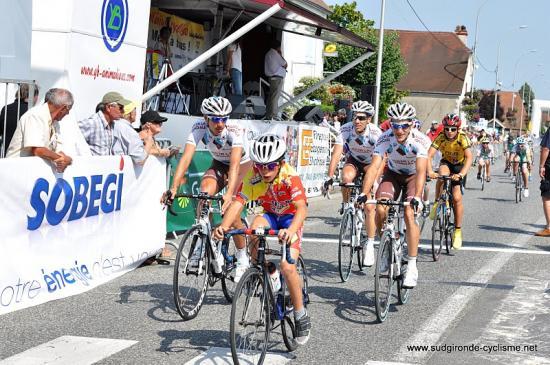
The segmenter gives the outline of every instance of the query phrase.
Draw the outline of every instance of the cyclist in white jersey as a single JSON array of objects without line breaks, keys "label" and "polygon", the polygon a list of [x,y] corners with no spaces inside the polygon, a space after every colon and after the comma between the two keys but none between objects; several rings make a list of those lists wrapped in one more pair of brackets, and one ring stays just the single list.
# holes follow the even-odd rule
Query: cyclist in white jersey
[{"label": "cyclist in white jersey", "polygon": [[[184,180],[184,177],[192,160],[197,145],[202,141],[213,157],[212,165],[207,169],[202,178],[200,190],[210,195],[214,195],[227,186],[227,190],[223,196],[223,211],[231,202],[236,189],[252,165],[247,150],[244,145],[244,129],[235,121],[229,120],[229,116],[232,111],[232,107],[229,101],[222,97],[213,96],[203,100],[201,108],[204,118],[196,121],[193,125],[186,144],[182,157],[179,162],[175,173],[170,191],[173,197]],[[163,201],[167,199],[166,192]]]},{"label": "cyclist in white jersey", "polygon": [[[416,116],[416,111],[414,107],[406,103],[395,103],[388,108],[388,116],[391,122],[391,128],[379,138],[374,149],[372,161],[366,173],[364,193],[368,193],[372,187],[385,157],[387,162],[380,184],[376,192],[376,199],[386,199],[397,200],[403,187],[405,191],[406,200],[412,204],[404,209],[406,229],[406,235],[408,250],[408,268],[402,285],[406,288],[413,288],[417,285],[418,273],[416,262],[419,240],[419,228],[414,218],[422,209],[422,197],[426,176],[428,149],[431,142],[429,138],[418,130],[413,128],[413,121]],[[379,204],[377,208],[376,220],[379,231],[387,215],[387,208]],[[365,201],[369,198],[365,196],[358,201]],[[390,254],[386,251],[384,255]]]},{"label": "cyclist in white jersey", "polygon": [[477,179],[481,179],[482,168],[486,168],[486,181],[489,182],[491,181],[490,169],[491,161],[494,159],[495,155],[493,147],[490,143],[489,137],[484,137],[478,141],[481,143],[478,147],[477,152],[478,168]]},{"label": "cyclist in white jersey", "polygon": [[[324,189],[328,190],[333,183],[335,170],[344,150],[346,157],[346,162],[342,170],[342,183],[352,183],[358,175],[363,175],[366,171],[372,159],[372,153],[377,140],[382,133],[378,127],[370,123],[375,112],[374,108],[368,101],[357,101],[352,104],[353,121],[345,124],[340,128],[340,132],[336,136],[328,172],[328,177],[324,184]],[[376,232],[375,217],[375,207],[368,204],[365,208],[365,217],[367,236],[367,242],[363,249],[363,264],[371,267],[374,263],[374,240]],[[342,194],[343,202],[348,202],[350,193],[348,188],[341,188]]]}]

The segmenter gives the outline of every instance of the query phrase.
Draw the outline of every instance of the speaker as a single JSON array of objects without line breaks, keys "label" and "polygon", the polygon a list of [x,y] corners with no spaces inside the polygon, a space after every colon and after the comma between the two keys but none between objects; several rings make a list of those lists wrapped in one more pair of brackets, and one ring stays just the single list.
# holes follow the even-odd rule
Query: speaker
[{"label": "speaker", "polygon": [[293,118],[296,121],[305,121],[310,122],[316,124],[320,124],[323,119],[323,113],[320,107],[312,105],[313,106],[305,106],[297,111]]},{"label": "speaker", "polygon": [[230,95],[228,98],[232,106],[233,110],[231,116],[233,118],[241,118],[246,117],[250,118],[259,119],[265,115],[266,111],[265,103],[262,97],[255,96]]}]

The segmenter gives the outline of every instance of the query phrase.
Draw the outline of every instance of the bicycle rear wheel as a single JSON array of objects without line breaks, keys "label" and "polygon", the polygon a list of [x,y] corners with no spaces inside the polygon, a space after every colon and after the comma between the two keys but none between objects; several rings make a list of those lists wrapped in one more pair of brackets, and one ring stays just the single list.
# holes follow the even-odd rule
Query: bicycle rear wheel
[{"label": "bicycle rear wheel", "polygon": [[444,218],[443,214],[444,210],[443,207],[439,207],[436,218],[433,222],[432,229],[432,237],[431,241],[432,251],[432,256],[434,261],[438,261],[441,253],[443,240],[445,236],[444,233]]},{"label": "bicycle rear wheel", "polygon": [[379,322],[385,322],[389,310],[392,293],[393,281],[394,260],[393,256],[392,241],[391,235],[387,231],[382,234],[379,247],[375,271],[375,303],[376,315]]},{"label": "bicycle rear wheel", "polygon": [[[407,303],[409,299],[411,291],[411,289],[405,288],[403,286],[403,281],[408,267],[408,263],[402,256],[401,261],[401,272],[399,277],[397,281],[397,285],[398,303],[402,305]],[[403,245],[402,250],[402,252],[407,252],[406,245]]]},{"label": "bicycle rear wheel", "polygon": [[353,248],[352,244],[355,225],[354,218],[351,210],[346,210],[343,215],[340,227],[338,260],[339,268],[339,273],[342,281],[346,282],[349,278],[351,272],[353,256]]},{"label": "bicycle rear wheel", "polygon": [[174,266],[173,287],[173,292],[176,308],[181,317],[185,320],[189,320],[196,317],[203,303],[206,293],[208,285],[210,273],[210,256],[207,251],[207,241],[206,237],[199,233],[199,227],[193,227],[184,236],[179,246]]},{"label": "bicycle rear wheel", "polygon": [[247,364],[262,364],[265,358],[269,341],[269,337],[271,326],[271,305],[269,292],[262,272],[256,268],[251,268],[243,275],[236,288],[231,310],[230,323],[230,339],[231,351],[234,364],[238,364],[241,362]]},{"label": "bicycle rear wheel", "polygon": [[[285,315],[283,321],[281,321],[281,329],[283,337],[283,340],[288,351],[292,352],[298,347],[298,343],[295,341],[296,335],[292,304],[290,300],[290,296],[285,280],[284,285],[284,296],[283,307],[285,311]],[[309,301],[307,274],[305,264],[301,255],[300,255],[296,264],[297,270],[302,288],[302,297],[303,305],[307,308]]]},{"label": "bicycle rear wheel", "polygon": [[519,178],[520,174],[519,168],[517,174],[516,172],[515,190],[516,194],[515,195],[515,200],[518,204],[521,199],[521,189],[520,176]]}]

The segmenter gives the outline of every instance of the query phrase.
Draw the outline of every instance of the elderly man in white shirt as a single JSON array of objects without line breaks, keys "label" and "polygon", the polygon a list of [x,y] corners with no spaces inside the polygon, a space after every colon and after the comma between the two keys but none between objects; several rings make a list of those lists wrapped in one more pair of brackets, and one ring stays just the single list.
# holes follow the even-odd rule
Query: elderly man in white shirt
[{"label": "elderly man in white shirt", "polygon": [[281,48],[281,43],[278,41],[274,41],[271,48],[266,54],[264,62],[264,74],[268,77],[270,85],[270,91],[267,103],[265,119],[273,119],[276,115],[276,110],[277,112],[279,98],[282,90],[284,78],[286,75],[287,61],[282,57]]}]

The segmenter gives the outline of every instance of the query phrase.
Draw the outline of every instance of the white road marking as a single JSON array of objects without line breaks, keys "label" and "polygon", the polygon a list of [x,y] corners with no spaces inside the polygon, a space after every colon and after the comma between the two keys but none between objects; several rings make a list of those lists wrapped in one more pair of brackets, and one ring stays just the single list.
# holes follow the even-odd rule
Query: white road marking
[{"label": "white road marking", "polygon": [[[184,365],[228,365],[233,364],[231,352],[230,348],[211,347],[205,352],[186,362]],[[269,365],[284,365],[291,361],[294,357],[287,353],[273,353],[267,352],[265,359],[264,364]],[[240,364],[254,364],[253,361],[245,359],[240,359]]]},{"label": "white road marking", "polygon": [[367,361],[366,365],[413,365],[415,364],[408,363],[396,362],[378,361],[368,360],[370,361]]},{"label": "white road marking", "polygon": [[[425,363],[430,352],[412,352],[406,347],[412,345],[436,345],[439,341],[444,333],[453,323],[474,296],[485,287],[482,285],[478,286],[462,286],[438,308],[437,312],[428,320],[422,326],[418,331],[405,342],[396,355],[396,361],[405,361],[417,363]],[[506,251],[498,254],[466,281],[472,283],[487,284],[492,278],[508,261],[513,256],[514,252]],[[520,247],[525,245],[533,236],[518,235],[515,240],[511,242],[514,246]],[[543,216],[536,224],[542,224],[546,221]]]},{"label": "white road marking", "polygon": [[[497,247],[491,247],[469,246],[466,245],[461,247],[460,251],[471,251],[488,252],[511,253],[531,254],[540,255],[550,255],[550,251],[537,250],[533,250],[517,248]],[[304,235],[303,242],[324,243],[337,243],[339,242],[337,238],[311,238]],[[419,247],[425,249],[431,249],[431,245],[425,244],[419,244]],[[529,239],[533,236],[520,236]],[[509,245],[512,246],[512,244]]]},{"label": "white road marking", "polygon": [[13,356],[0,361],[0,365],[87,365],[95,363],[137,343],[136,341],[113,339],[70,336],[62,336]]}]

